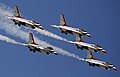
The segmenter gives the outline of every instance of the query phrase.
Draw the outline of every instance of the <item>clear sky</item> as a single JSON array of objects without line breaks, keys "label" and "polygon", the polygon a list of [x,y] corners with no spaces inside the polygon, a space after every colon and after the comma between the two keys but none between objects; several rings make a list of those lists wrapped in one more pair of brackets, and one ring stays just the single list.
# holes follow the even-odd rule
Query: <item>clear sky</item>
[{"label": "clear sky", "polygon": [[[84,36],[84,40],[91,43],[96,43],[101,45],[108,53],[109,54],[99,53],[93,53],[95,58],[102,60],[107,61],[111,63],[117,67],[120,68],[120,55],[119,46],[120,40],[119,42],[120,36],[119,37],[120,29],[120,1],[118,0],[28,0],[1,0],[0,4],[1,3],[2,3],[11,8],[13,8],[15,4],[19,6],[19,12],[20,10],[22,16],[28,19],[31,19],[36,21],[43,25],[43,27],[47,30],[63,37],[70,40],[74,40],[76,38],[72,35],[67,35],[60,33],[60,31],[50,26],[52,24],[59,24],[59,14],[62,13],[64,14],[67,22],[70,26],[83,28],[89,32],[93,37],[94,38],[90,39]],[[86,62],[82,62],[72,58],[66,56],[58,55],[59,56],[51,55],[47,55],[39,53],[33,53],[28,50],[28,48],[22,46],[10,44],[5,42],[0,41],[0,52],[1,50],[0,57],[0,77],[114,77],[120,77],[120,71],[107,70],[101,69],[97,67],[89,67],[89,66]],[[77,49],[74,45],[61,41],[45,36],[39,34],[35,32],[34,31],[34,35],[39,36],[37,37],[51,44],[64,49],[72,53],[74,53],[78,55],[83,58],[87,57],[86,56],[86,51],[82,51]],[[3,35],[8,35],[10,38],[14,38],[14,37],[7,34],[2,30],[0,32]],[[22,42],[26,42],[18,38],[15,38],[17,41]]]}]

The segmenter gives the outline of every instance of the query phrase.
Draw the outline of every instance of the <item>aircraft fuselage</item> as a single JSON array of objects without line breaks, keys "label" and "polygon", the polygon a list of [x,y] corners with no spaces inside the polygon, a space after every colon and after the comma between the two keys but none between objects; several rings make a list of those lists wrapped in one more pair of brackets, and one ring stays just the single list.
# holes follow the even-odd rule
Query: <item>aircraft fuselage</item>
[{"label": "aircraft fuselage", "polygon": [[33,21],[29,20],[19,17],[11,16],[12,17],[7,17],[16,23],[14,24],[17,25],[18,23],[19,27],[21,25],[23,25],[27,27],[33,28],[33,29],[37,27],[39,28],[40,26],[42,29],[42,25],[41,27],[40,24]]},{"label": "aircraft fuselage", "polygon": [[82,30],[78,28],[74,28],[66,26],[60,26],[52,25],[52,26],[57,28],[61,30],[61,32],[67,34],[67,33],[76,35],[77,36],[87,35],[89,34],[85,31],[82,31]]},{"label": "aircraft fuselage", "polygon": [[56,56],[57,54],[58,53],[54,51],[52,47],[43,47],[39,45],[33,44],[23,44],[26,46],[30,49],[30,51],[36,52],[36,51],[48,54],[49,56],[50,53],[54,53]]},{"label": "aircraft fuselage", "polygon": [[100,51],[105,53],[105,49],[104,51],[101,47],[97,47],[97,46],[93,44],[89,44],[84,42],[79,42],[75,41],[77,42],[70,42],[76,45],[78,49],[79,49],[79,48],[83,50],[84,49],[91,51],[97,52]]},{"label": "aircraft fuselage", "polygon": [[85,61],[89,63],[89,65],[94,67],[95,66],[106,69],[106,70],[110,69],[117,70],[117,68],[113,66],[113,65],[106,62],[93,59],[85,59]]}]

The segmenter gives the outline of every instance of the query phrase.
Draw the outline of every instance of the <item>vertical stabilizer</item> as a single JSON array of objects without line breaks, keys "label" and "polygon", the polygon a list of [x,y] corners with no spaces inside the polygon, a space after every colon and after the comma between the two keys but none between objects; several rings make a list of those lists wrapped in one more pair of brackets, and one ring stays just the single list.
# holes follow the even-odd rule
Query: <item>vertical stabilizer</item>
[{"label": "vertical stabilizer", "polygon": [[93,57],[92,52],[88,51],[87,52],[87,59],[92,59]]},{"label": "vertical stabilizer", "polygon": [[32,44],[36,44],[34,40],[33,35],[32,33],[29,33],[29,43]]},{"label": "vertical stabilizer", "polygon": [[19,12],[18,7],[17,5],[14,5],[14,16],[17,17],[21,17]]},{"label": "vertical stabilizer", "polygon": [[63,14],[60,14],[60,26],[68,26],[66,23],[65,19]]}]

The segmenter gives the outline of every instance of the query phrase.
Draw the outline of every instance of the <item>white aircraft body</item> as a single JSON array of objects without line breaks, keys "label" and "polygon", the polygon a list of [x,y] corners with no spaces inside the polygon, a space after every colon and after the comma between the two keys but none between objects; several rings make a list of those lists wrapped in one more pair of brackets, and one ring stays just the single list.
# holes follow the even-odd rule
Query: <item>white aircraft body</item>
[{"label": "white aircraft body", "polygon": [[88,50],[88,54],[87,58],[84,59],[84,61],[86,61],[89,65],[90,66],[96,67],[95,66],[106,69],[106,70],[110,69],[117,70],[117,68],[108,62],[100,61],[94,58],[93,57],[92,53],[89,51]]},{"label": "white aircraft body", "polygon": [[91,44],[84,42],[80,40],[81,41],[74,41],[76,42],[68,41],[71,43],[76,45],[78,49],[84,50],[82,49],[84,49],[88,50],[92,52],[98,52],[99,51],[105,53],[107,52],[100,46],[96,44]]},{"label": "white aircraft body", "polygon": [[36,52],[36,51],[48,54],[49,56],[49,54],[53,54],[58,55],[56,51],[53,51],[55,50],[51,47],[43,47],[35,43],[34,40],[32,33],[29,33],[29,43],[27,44],[23,44],[23,45],[28,47],[30,50],[31,51]]},{"label": "white aircraft body", "polygon": [[67,33],[72,34],[76,35],[74,36],[79,36],[80,39],[82,36],[87,36],[91,38],[91,35],[87,33],[88,32],[84,30],[79,28],[74,28],[69,26],[69,24],[68,26],[66,22],[63,14],[60,14],[60,25],[59,26],[55,25],[50,25],[57,28],[61,31],[61,33],[69,34]]},{"label": "white aircraft body", "polygon": [[14,8],[14,15],[12,16],[8,16],[8,18],[12,20],[14,23],[14,24],[19,26],[24,25],[25,26],[33,29],[38,28],[43,30],[43,28],[44,27],[40,26],[40,24],[36,22],[31,20],[25,19],[22,17],[20,15],[18,8],[19,7],[15,5]]}]

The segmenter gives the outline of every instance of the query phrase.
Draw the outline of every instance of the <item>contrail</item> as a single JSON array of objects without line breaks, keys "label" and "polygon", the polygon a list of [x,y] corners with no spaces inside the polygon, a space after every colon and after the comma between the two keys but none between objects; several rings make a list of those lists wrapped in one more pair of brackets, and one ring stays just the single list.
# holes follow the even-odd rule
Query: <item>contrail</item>
[{"label": "contrail", "polygon": [[10,8],[5,6],[4,4],[0,3],[0,14],[1,12],[0,16],[9,15],[7,16],[12,16],[13,14],[13,10]]},{"label": "contrail", "polygon": [[46,30],[42,30],[38,28],[33,29],[41,34],[54,38],[60,40],[67,42],[70,42],[68,40],[64,38],[50,32]]},{"label": "contrail", "polygon": [[[17,26],[12,24],[12,22],[10,22],[10,20],[6,18],[2,17],[1,17],[0,22],[0,29],[5,30],[5,32],[16,37],[18,37],[26,41],[28,41],[28,33],[24,31],[23,31]],[[60,53],[60,54],[68,56],[74,58],[78,60],[83,60],[83,59],[76,55],[68,52],[68,51],[62,49],[55,46],[50,45],[50,44],[38,39],[39,38],[35,37],[36,42],[42,46],[50,46],[54,48],[55,51],[56,49],[56,52]],[[7,13],[8,15],[13,14],[11,10],[10,9],[6,9],[6,7],[2,7],[6,5],[1,4],[3,5],[1,5],[0,3],[0,16],[2,16],[4,13]]]},{"label": "contrail", "polygon": [[[35,31],[39,32],[39,33],[53,38],[67,42],[68,42],[68,40],[62,37],[52,33],[46,30],[42,30],[38,28],[35,28]],[[12,16],[13,14],[13,10],[8,7],[7,7],[3,4],[0,3],[0,10],[1,14],[0,15],[2,16],[9,15],[7,16]]]},{"label": "contrail", "polygon": [[0,40],[3,41],[8,42],[14,44],[22,44],[6,36],[0,35]]}]

